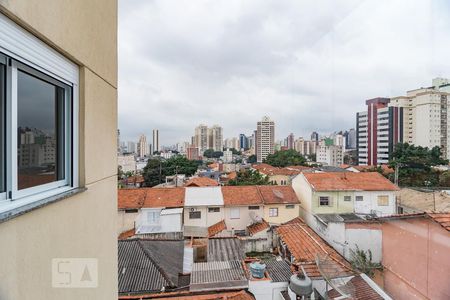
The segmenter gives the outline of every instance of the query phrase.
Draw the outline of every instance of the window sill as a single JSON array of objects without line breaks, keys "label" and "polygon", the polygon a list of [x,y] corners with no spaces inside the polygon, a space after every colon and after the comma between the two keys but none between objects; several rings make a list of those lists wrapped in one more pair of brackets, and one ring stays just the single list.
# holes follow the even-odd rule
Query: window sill
[{"label": "window sill", "polygon": [[87,190],[87,188],[74,188],[64,187],[66,188],[61,188],[51,191],[11,201],[11,200],[0,201],[0,223],[5,222],[9,220],[50,204],[57,202],[83,192]]}]

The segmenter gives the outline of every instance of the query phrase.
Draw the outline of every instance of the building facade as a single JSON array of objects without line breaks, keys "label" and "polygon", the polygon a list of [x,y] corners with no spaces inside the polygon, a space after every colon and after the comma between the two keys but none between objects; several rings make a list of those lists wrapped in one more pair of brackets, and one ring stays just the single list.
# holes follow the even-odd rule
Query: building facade
[{"label": "building facade", "polygon": [[275,150],[275,123],[269,117],[265,116],[261,121],[257,122],[256,150],[257,162],[262,162],[269,154],[273,154]]},{"label": "building facade", "polygon": [[[115,215],[117,195],[117,2],[100,0],[95,3],[80,1],[71,1],[32,0],[28,1],[0,1],[0,77],[7,80],[8,90],[0,83],[0,102],[4,103],[4,96],[13,105],[1,106],[2,116],[17,116],[17,126],[10,123],[3,130],[13,141],[4,141],[1,134],[1,155],[6,154],[10,163],[9,168],[0,167],[1,177],[14,184],[5,186],[0,182],[0,234],[1,238],[0,299],[117,299],[118,290],[117,267],[117,243]],[[22,145],[30,146],[32,140],[25,136],[19,141],[18,127],[35,129],[45,132],[44,136],[35,135],[34,144],[46,151],[45,160],[30,168],[26,166],[20,167],[15,154]],[[83,262],[92,276],[88,282],[74,276],[69,283],[66,276],[58,277],[58,263],[68,262],[75,264]],[[86,258],[77,261],[70,258]]]},{"label": "building facade", "polygon": [[159,153],[160,149],[159,136],[159,131],[158,129],[154,129],[152,133],[152,149],[151,154],[153,154],[153,152],[158,151]]},{"label": "building facade", "polygon": [[390,98],[375,98],[366,101],[367,111],[357,113],[357,142],[358,164],[363,165],[378,165],[388,163],[389,157],[397,143],[403,142],[403,128],[404,124],[403,117],[403,108],[389,106]]},{"label": "building facade", "polygon": [[338,145],[319,145],[317,151],[316,161],[319,163],[329,166],[339,167],[342,163],[343,165],[343,147]]},{"label": "building facade", "polygon": [[193,140],[194,140],[194,145],[198,148],[200,153],[203,154],[205,150],[207,150],[209,145],[208,144],[208,128],[205,124],[201,124],[195,128],[195,132]]},{"label": "building facade", "polygon": [[148,144],[147,143],[146,135],[142,134],[139,139],[138,146],[138,154],[141,158],[145,157],[149,155],[149,148],[150,148]]}]

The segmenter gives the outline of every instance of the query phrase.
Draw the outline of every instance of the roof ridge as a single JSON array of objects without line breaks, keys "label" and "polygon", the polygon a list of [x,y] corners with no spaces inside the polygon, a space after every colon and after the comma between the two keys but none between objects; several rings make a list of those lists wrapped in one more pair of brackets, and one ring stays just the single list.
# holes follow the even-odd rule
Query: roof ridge
[{"label": "roof ridge", "polygon": [[163,277],[169,284],[171,286],[176,287],[175,283],[171,280],[164,270],[159,264],[157,264],[155,260],[156,260],[151,253],[144,248],[142,244],[143,241],[141,240],[137,240],[137,242],[139,246],[143,252],[148,258],[154,266]]}]

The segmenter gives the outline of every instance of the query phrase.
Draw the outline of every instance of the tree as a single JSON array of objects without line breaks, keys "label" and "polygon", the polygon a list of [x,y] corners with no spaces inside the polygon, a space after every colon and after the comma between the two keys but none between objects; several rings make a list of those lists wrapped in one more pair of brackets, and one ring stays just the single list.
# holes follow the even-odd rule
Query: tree
[{"label": "tree", "polygon": [[237,177],[234,179],[228,181],[228,185],[234,186],[253,185],[271,185],[271,182],[269,182],[269,178],[267,176],[263,175],[258,172],[254,170],[245,170],[247,171],[242,171],[237,173]]},{"label": "tree", "polygon": [[247,160],[248,163],[252,164],[257,162],[257,158],[256,155],[250,155]]},{"label": "tree", "polygon": [[[398,181],[399,185],[408,186],[437,186],[439,183],[439,178],[440,172],[432,169],[433,166],[442,165],[448,165],[448,160],[442,158],[441,149],[437,146],[430,149],[426,147],[417,146],[406,143],[398,143],[395,147],[389,161],[389,166],[393,168],[393,169],[398,168]],[[394,180],[393,175],[391,175],[389,179]]]},{"label": "tree", "polygon": [[188,160],[185,156],[176,155],[167,160],[155,159],[149,159],[146,165],[143,170],[143,175],[146,186],[151,187],[159,184],[163,182],[166,176],[171,176],[177,174],[185,174],[186,176],[190,176],[194,174],[197,170],[199,165],[200,165],[199,161]]},{"label": "tree", "polygon": [[204,151],[203,156],[207,158],[213,158],[214,150],[212,149],[208,149]]},{"label": "tree", "polygon": [[122,171],[122,166],[118,166],[118,173],[117,175],[119,180],[123,178],[124,174],[123,169]]},{"label": "tree", "polygon": [[223,152],[221,151],[214,151],[212,155],[213,158],[221,158],[219,157],[223,156]]},{"label": "tree", "polygon": [[273,154],[269,154],[265,160],[263,161],[266,163],[275,167],[284,167],[292,165],[305,165],[306,163],[306,159],[301,154],[296,151],[292,149],[288,150],[280,151],[277,151]]},{"label": "tree", "polygon": [[370,277],[373,277],[375,270],[380,269],[378,270],[382,269],[382,268],[381,264],[372,262],[372,254],[371,250],[366,251],[362,250],[361,250],[357,245],[355,250],[351,249],[350,248],[350,253],[351,257],[350,262],[353,268],[365,274]]},{"label": "tree", "polygon": [[234,148],[231,148],[228,150],[232,151],[232,154],[235,155],[241,155],[241,152]]}]

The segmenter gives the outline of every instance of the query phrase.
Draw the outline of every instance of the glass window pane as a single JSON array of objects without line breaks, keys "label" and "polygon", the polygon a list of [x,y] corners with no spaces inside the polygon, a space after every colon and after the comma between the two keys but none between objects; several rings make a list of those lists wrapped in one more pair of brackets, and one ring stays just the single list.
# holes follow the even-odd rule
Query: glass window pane
[{"label": "glass window pane", "polygon": [[0,63],[0,192],[5,192],[6,180],[5,171],[6,173],[5,166],[5,136],[5,113],[6,91],[6,66]]},{"label": "glass window pane", "polygon": [[40,185],[64,179],[64,89],[48,82],[21,71],[18,71],[18,110],[17,114],[18,130],[18,190]]}]

